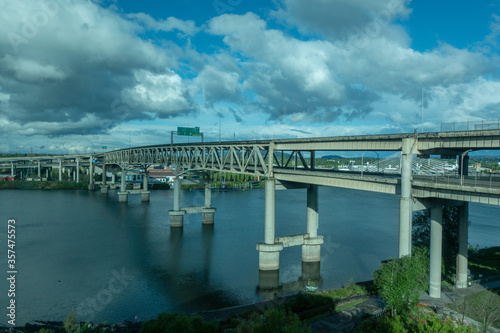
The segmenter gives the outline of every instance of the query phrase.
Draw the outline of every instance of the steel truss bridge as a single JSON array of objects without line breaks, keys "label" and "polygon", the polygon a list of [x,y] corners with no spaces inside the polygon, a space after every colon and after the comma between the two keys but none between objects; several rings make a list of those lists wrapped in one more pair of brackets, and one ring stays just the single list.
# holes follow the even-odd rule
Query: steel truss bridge
[{"label": "steel truss bridge", "polygon": [[[500,179],[491,175],[486,178],[468,176],[468,152],[488,150],[500,150],[500,129],[474,131],[333,137],[319,138],[222,142],[159,145],[129,148],[97,154],[67,158],[63,156],[58,157],[4,158],[0,159],[0,169],[28,168],[38,166],[38,175],[44,162],[50,165],[58,163],[60,171],[64,163],[77,163],[76,177],[78,177],[78,163],[89,163],[89,174],[93,176],[94,164],[100,165],[104,176],[106,166],[119,166],[122,170],[121,190],[118,194],[120,202],[127,202],[130,191],[126,190],[125,175],[128,170],[141,169],[146,173],[149,165],[165,165],[177,175],[197,171],[238,173],[265,178],[265,201],[264,242],[258,243],[256,247],[259,252],[259,272],[266,272],[262,277],[264,286],[278,286],[278,274],[273,275],[269,283],[268,272],[279,272],[279,252],[289,246],[302,246],[302,263],[319,263],[323,237],[318,235],[318,186],[330,186],[394,194],[400,196],[399,256],[411,254],[411,228],[412,212],[430,208],[431,224],[430,275],[430,297],[441,297],[442,209],[444,205],[456,205],[459,210],[459,238],[457,262],[456,287],[463,288],[467,287],[468,202],[500,205]],[[275,189],[307,188],[307,233],[300,235],[275,237]],[[353,151],[364,152],[399,152],[385,168],[384,161],[378,160],[377,167],[359,168],[344,172],[323,169],[316,165],[316,152],[346,152]],[[215,208],[211,207],[210,180],[205,186],[205,207],[181,207],[180,192],[181,179],[175,178],[173,209],[169,211],[171,227],[183,227],[183,215],[191,213],[202,213],[202,224],[213,224]],[[456,161],[454,173],[441,170],[444,166],[425,168],[425,165],[439,165],[429,160],[430,155]],[[145,176],[144,189],[140,194],[144,202],[150,200]],[[108,193],[103,176],[102,193]],[[94,189],[92,176],[88,189]]]},{"label": "steel truss bridge", "polygon": [[[401,194],[401,174],[402,170],[401,153],[394,163],[397,168],[388,173],[378,167],[375,172],[342,172],[317,168],[315,162],[316,151],[357,151],[362,152],[371,151],[380,152],[384,151],[403,152],[403,141],[411,142],[411,155],[427,158],[431,155],[439,155],[458,159],[466,165],[458,168],[467,170],[467,153],[471,151],[500,149],[500,129],[479,131],[449,132],[436,133],[353,136],[299,139],[266,140],[158,145],[130,148],[107,152],[96,158],[107,164],[114,164],[126,169],[138,168],[155,164],[165,165],[178,174],[196,171],[240,173],[255,176],[275,178],[282,187],[291,188],[311,184],[349,188],[395,194]],[[490,177],[487,182],[477,182],[477,177],[467,177],[467,173],[457,169],[455,177],[443,174],[440,178],[433,172],[421,172],[413,178],[412,192],[415,197],[437,197],[456,200],[467,199],[466,201],[481,202],[500,205],[500,178]]]}]

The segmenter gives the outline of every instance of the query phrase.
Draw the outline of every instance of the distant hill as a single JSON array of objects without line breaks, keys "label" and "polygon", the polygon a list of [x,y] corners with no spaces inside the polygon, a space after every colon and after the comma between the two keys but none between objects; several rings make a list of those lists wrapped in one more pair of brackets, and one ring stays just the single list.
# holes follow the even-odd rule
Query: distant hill
[{"label": "distant hill", "polygon": [[344,157],[337,155],[324,155],[326,156],[322,156],[321,159],[329,160],[334,159],[341,159]]}]

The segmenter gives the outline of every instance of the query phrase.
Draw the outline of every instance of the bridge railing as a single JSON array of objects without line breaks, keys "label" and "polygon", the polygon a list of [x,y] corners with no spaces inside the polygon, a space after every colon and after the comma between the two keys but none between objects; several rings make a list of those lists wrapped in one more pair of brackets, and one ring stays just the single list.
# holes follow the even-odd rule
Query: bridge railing
[{"label": "bridge railing", "polygon": [[431,175],[414,175],[413,179],[417,181],[424,181],[436,184],[457,185],[478,188],[500,189],[500,174],[486,174],[474,173],[476,174],[465,176],[461,176],[457,174]]},{"label": "bridge railing", "polygon": [[118,151],[106,153],[104,156],[105,163],[112,164],[117,164],[125,167],[128,165],[146,165],[157,164],[164,165],[177,172],[181,173],[187,170],[206,170],[210,171],[240,173],[256,175],[263,175],[267,174],[269,170],[267,156],[269,149],[269,144],[260,143],[234,144],[218,143],[220,144],[194,145],[168,145],[152,147],[144,147],[125,149]]},{"label": "bridge railing", "polygon": [[495,120],[491,120],[475,121],[462,122],[444,123],[441,124],[441,132],[467,131],[483,130],[487,130],[500,129],[500,119]]}]

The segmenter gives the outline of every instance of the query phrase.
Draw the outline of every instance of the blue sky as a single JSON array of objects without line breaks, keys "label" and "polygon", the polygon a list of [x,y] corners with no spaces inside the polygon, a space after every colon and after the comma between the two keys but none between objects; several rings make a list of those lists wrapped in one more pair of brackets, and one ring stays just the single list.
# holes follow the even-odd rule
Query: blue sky
[{"label": "blue sky", "polygon": [[[396,133],[419,131],[439,131],[442,123],[486,121],[499,118],[500,92],[498,36],[500,32],[500,0],[475,1],[335,0],[276,0],[272,1],[226,0],[131,1],[113,0],[0,0],[0,152],[79,153],[99,151],[103,145],[111,149],[170,142],[170,133],[179,126],[200,127],[207,141],[218,141],[220,124],[222,140],[235,140]],[[175,137],[174,142],[198,141],[199,138]]]}]

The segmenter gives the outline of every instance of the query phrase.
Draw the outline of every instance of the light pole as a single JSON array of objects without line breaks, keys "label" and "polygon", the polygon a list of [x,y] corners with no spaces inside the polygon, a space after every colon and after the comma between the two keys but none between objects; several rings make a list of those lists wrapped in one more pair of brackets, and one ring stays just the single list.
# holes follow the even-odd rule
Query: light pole
[{"label": "light pole", "polygon": [[418,87],[421,88],[421,130],[422,134],[424,132],[423,117],[423,104],[424,92],[424,88],[421,84],[417,84]]},{"label": "light pole", "polygon": [[461,185],[463,185],[464,175],[463,165],[463,161],[466,154],[467,155],[471,150],[472,152],[472,149],[468,149],[470,150],[467,150],[463,153],[461,155],[461,166],[460,170],[461,176]]}]

